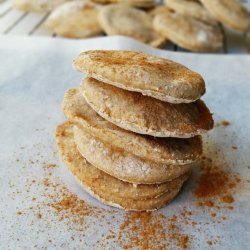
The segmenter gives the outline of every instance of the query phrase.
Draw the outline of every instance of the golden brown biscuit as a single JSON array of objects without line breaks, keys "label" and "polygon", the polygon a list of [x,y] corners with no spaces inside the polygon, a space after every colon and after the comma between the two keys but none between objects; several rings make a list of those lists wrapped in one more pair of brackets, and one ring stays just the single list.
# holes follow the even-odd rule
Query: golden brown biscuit
[{"label": "golden brown biscuit", "polygon": [[136,133],[145,134],[158,137],[171,137],[188,138],[193,136],[202,134],[213,128],[213,121],[212,116],[204,103],[200,100],[192,103],[182,104],[172,104],[160,101],[153,98],[144,96],[139,93],[127,91],[99,81],[92,78],[85,78],[82,82],[80,89],[87,102],[100,116],[122,128]]},{"label": "golden brown biscuit", "polygon": [[212,15],[216,17],[219,21],[231,28],[244,32],[249,32],[250,30],[250,12],[241,4],[239,0],[200,0],[203,4]]},{"label": "golden brown biscuit", "polygon": [[128,36],[155,47],[161,47],[166,43],[166,39],[161,36],[153,29],[152,20],[150,16],[145,12],[141,10],[125,5],[121,4],[111,4],[113,5],[108,5],[104,7],[99,11],[98,18],[100,25],[107,35],[121,35]]},{"label": "golden brown biscuit", "polygon": [[68,2],[61,5],[56,8],[49,16],[44,25],[51,31],[56,34],[60,36],[71,38],[82,38],[100,35],[102,31],[97,19],[97,6],[93,3],[85,1],[71,1],[73,2]]},{"label": "golden brown biscuit", "polygon": [[150,159],[159,163],[164,164],[181,165],[193,163],[199,161],[202,154],[202,144],[200,136],[185,139],[173,138],[156,138],[149,136],[140,135],[120,128],[104,119],[95,112],[86,102],[79,90],[80,89],[70,89],[65,93],[62,106],[63,112],[70,121],[82,127],[89,133],[105,142],[111,142],[116,147],[122,147],[128,152],[142,158]]},{"label": "golden brown biscuit", "polygon": [[185,0],[165,0],[165,3],[167,7],[173,10],[178,13],[185,15],[190,16],[202,21],[213,25],[217,25],[218,23],[216,19],[199,3],[191,1]]},{"label": "golden brown biscuit", "polygon": [[211,25],[207,24],[192,17],[183,15],[176,12],[169,11],[165,10],[164,13],[159,14],[155,16],[153,24],[155,29],[161,34],[170,40],[174,43],[183,48],[187,49],[191,51],[202,52],[210,52],[215,51],[222,47],[223,41],[223,36],[221,30],[219,26]]},{"label": "golden brown biscuit", "polygon": [[79,151],[87,161],[97,168],[123,181],[136,184],[150,184],[161,183],[172,180],[190,171],[194,164],[178,165],[163,164],[153,160],[146,158],[139,157],[120,146],[116,146],[110,141],[103,141],[87,132],[77,125],[74,130],[74,136],[75,142]]},{"label": "golden brown biscuit", "polygon": [[[170,183],[166,183],[158,185],[139,185],[135,187],[131,184],[121,181],[103,172],[89,164],[80,154],[77,150],[74,142],[72,124],[67,122],[57,127],[56,134],[57,146],[60,154],[64,162],[65,162],[72,173],[82,185],[86,191],[99,200],[106,204],[128,210],[151,210],[159,208],[163,206],[174,198],[178,193],[182,185],[188,176],[186,175],[182,176]],[[150,198],[152,194],[154,198]]]},{"label": "golden brown biscuit", "polygon": [[180,64],[174,62],[170,60],[137,52],[127,51],[116,51],[94,50],[81,53],[74,61],[74,67],[78,70],[85,73],[94,78],[101,81],[127,90],[139,92],[145,95],[151,96],[160,100],[173,103],[184,103],[192,102],[200,98],[205,92],[205,84],[203,78],[196,72],[192,71]]},{"label": "golden brown biscuit", "polygon": [[26,0],[12,0],[12,6],[17,9],[26,12],[33,12],[31,11],[38,12],[46,12],[51,10],[63,3],[67,1],[69,0],[66,0]]}]

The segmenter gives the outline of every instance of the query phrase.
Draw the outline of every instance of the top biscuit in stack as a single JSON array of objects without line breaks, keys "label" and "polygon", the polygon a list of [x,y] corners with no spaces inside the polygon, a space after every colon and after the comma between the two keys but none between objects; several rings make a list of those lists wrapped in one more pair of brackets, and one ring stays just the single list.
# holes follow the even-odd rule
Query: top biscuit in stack
[{"label": "top biscuit in stack", "polygon": [[74,61],[73,66],[80,71],[95,79],[123,89],[135,92],[139,92],[143,94],[165,102],[176,103],[184,103],[193,102],[200,98],[205,92],[205,84],[203,78],[197,73],[192,71],[180,64],[174,62],[170,60],[144,54],[139,52],[125,51],[115,51],[95,50],[81,53]]},{"label": "top biscuit in stack", "polygon": [[57,142],[60,153],[72,172],[90,194],[105,203],[129,210],[150,210],[160,208],[175,197],[188,177],[191,168],[198,163],[202,153],[202,145],[200,135],[213,127],[213,119],[206,105],[199,99],[205,92],[205,84],[203,79],[200,75],[173,61],[144,54],[139,52],[123,51],[96,51],[82,52],[74,61],[74,67],[88,75],[82,82],[80,88],[71,89],[65,94],[63,104],[63,111],[69,122],[57,127]]}]

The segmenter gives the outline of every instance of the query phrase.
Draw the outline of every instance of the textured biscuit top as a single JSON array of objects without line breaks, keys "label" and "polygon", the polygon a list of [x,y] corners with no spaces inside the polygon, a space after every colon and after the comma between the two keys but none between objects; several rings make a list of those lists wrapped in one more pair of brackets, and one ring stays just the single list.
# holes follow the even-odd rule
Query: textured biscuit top
[{"label": "textured biscuit top", "polygon": [[108,84],[106,84],[92,78],[85,78],[82,83],[80,88],[88,104],[100,115],[105,119],[124,129],[137,133],[150,135],[158,137],[173,137],[186,138],[201,134],[213,128],[213,119],[206,105],[200,100],[192,103],[184,104],[173,104],[160,101],[150,97],[143,96],[142,94],[121,89]]},{"label": "textured biscuit top", "polygon": [[198,19],[208,23],[216,25],[218,23],[216,20],[201,4],[194,2],[186,0],[165,0],[165,2],[166,6],[181,14],[191,16]]},{"label": "textured biscuit top", "polygon": [[226,25],[234,29],[245,32],[249,32],[250,30],[250,12],[241,4],[239,0],[201,0],[201,1],[204,5],[211,13],[214,16],[221,22]]},{"label": "textured biscuit top", "polygon": [[125,89],[142,93],[144,95],[148,95],[160,100],[175,103],[192,102],[200,98],[205,92],[205,84],[203,78],[197,73],[188,69],[182,65],[169,60],[137,52],[127,51],[115,51],[95,50],[81,53],[74,61],[74,67],[80,71],[85,73],[94,78],[109,84]]},{"label": "textured biscuit top", "polygon": [[156,138],[149,136],[140,135],[120,128],[104,119],[100,116],[87,104],[79,90],[80,89],[69,89],[65,94],[63,101],[62,108],[65,115],[71,122],[78,124],[89,133],[105,142],[112,142],[113,146],[124,148],[129,152],[136,155],[136,156],[148,159],[164,164],[179,164],[179,165],[192,163],[198,161],[202,153],[202,147],[201,138],[197,137],[185,139],[171,138]]},{"label": "textured biscuit top", "polygon": [[132,37],[142,42],[146,43],[155,47],[160,47],[166,39],[161,36],[153,29],[152,20],[150,16],[145,12],[141,10],[125,5],[121,4],[113,4],[104,7],[101,9],[98,16],[99,22],[104,31],[109,35],[122,35]]}]

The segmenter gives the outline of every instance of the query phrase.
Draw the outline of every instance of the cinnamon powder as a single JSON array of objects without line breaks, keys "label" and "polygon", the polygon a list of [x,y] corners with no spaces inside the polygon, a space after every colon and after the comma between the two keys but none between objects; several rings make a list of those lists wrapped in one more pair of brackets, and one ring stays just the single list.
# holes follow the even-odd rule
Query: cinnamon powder
[{"label": "cinnamon powder", "polygon": [[[147,212],[126,212],[124,220],[120,225],[118,231],[110,231],[106,238],[109,241],[113,241],[118,242],[123,249],[174,249],[185,249],[192,246],[192,236],[185,233],[185,227],[188,226],[202,230],[205,225],[199,223],[192,219],[193,213],[184,207],[174,215],[168,218],[158,212],[145,213]],[[44,188],[44,197],[47,197],[47,201],[42,203],[38,204],[38,199],[31,197],[32,201],[38,205],[31,208],[31,210],[44,209],[45,206],[52,208],[59,221],[64,221],[68,226],[68,230],[77,231],[84,236],[84,230],[90,226],[85,218],[90,217],[98,218],[100,224],[104,221],[107,213],[114,213],[114,223],[120,215],[116,210],[106,210],[95,207],[80,199],[69,191],[62,183],[58,183],[53,180],[53,171],[58,167],[54,164],[48,164],[44,163],[43,166],[45,178],[41,181]],[[194,194],[201,207],[216,208],[221,207],[222,203],[229,209],[233,209],[234,199],[233,192],[237,187],[241,180],[237,174],[231,174],[219,167],[213,164],[211,160],[204,158],[198,183],[194,190]],[[217,240],[213,240],[207,239],[207,245],[214,245]],[[218,215],[212,211],[211,218],[217,219]],[[39,180],[31,181],[31,185],[38,185]],[[47,217],[37,214],[37,218],[43,220]],[[71,236],[71,240],[75,240],[76,236]],[[19,216],[25,212],[18,212]],[[37,164],[36,160],[32,163],[30,164]],[[104,249],[107,245],[102,245]]]},{"label": "cinnamon powder", "polygon": [[222,126],[226,127],[230,125],[230,122],[226,120],[222,120],[221,123]]},{"label": "cinnamon powder", "polygon": [[128,212],[125,216],[124,222],[120,225],[118,240],[120,244],[123,249],[130,249],[136,247],[142,250],[150,249],[154,250],[155,249],[166,249],[166,242],[167,238],[165,224],[164,222],[166,218],[163,214],[155,214],[151,212]]},{"label": "cinnamon powder", "polygon": [[231,173],[227,171],[222,167],[215,165],[211,159],[203,157],[203,158],[200,170],[201,170],[201,174],[199,178],[198,183],[196,187],[193,192],[195,196],[198,200],[197,205],[199,206],[214,207],[220,208],[223,203],[233,203],[234,201],[233,195],[234,191],[237,186],[241,181],[237,173]]},{"label": "cinnamon powder", "polygon": [[222,127],[220,126],[224,127],[228,127],[230,124],[231,123],[227,120],[222,120],[216,124],[215,127]]}]

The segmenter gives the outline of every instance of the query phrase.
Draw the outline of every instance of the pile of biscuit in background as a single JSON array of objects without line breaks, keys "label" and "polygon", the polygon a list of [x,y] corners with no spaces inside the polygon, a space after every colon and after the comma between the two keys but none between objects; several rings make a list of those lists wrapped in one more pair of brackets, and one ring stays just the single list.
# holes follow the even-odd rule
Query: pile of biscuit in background
[{"label": "pile of biscuit in background", "polygon": [[163,1],[147,0],[42,0],[12,0],[13,6],[18,9],[24,11],[51,12],[46,21],[45,26],[56,35],[71,38],[84,38],[105,35],[122,35],[131,37],[157,48],[163,48],[168,40],[187,50],[201,52],[208,52],[215,51],[221,48],[223,44],[223,35],[222,24],[228,27],[241,32],[250,32],[250,12],[237,0],[167,0]]},{"label": "pile of biscuit in background", "polygon": [[69,169],[87,192],[104,203],[128,210],[151,210],[160,208],[173,199],[179,192],[189,175],[191,168],[199,163],[202,153],[202,143],[200,135],[213,128],[213,120],[209,110],[200,98],[205,92],[205,84],[203,78],[197,73],[179,64],[169,60],[137,52],[127,51],[115,51],[95,50],[81,53],[74,61],[74,68],[88,75],[82,81],[80,87],[69,89],[65,94],[62,107],[64,113],[68,121],[58,126],[56,133],[57,146],[62,159],[67,165]]}]

